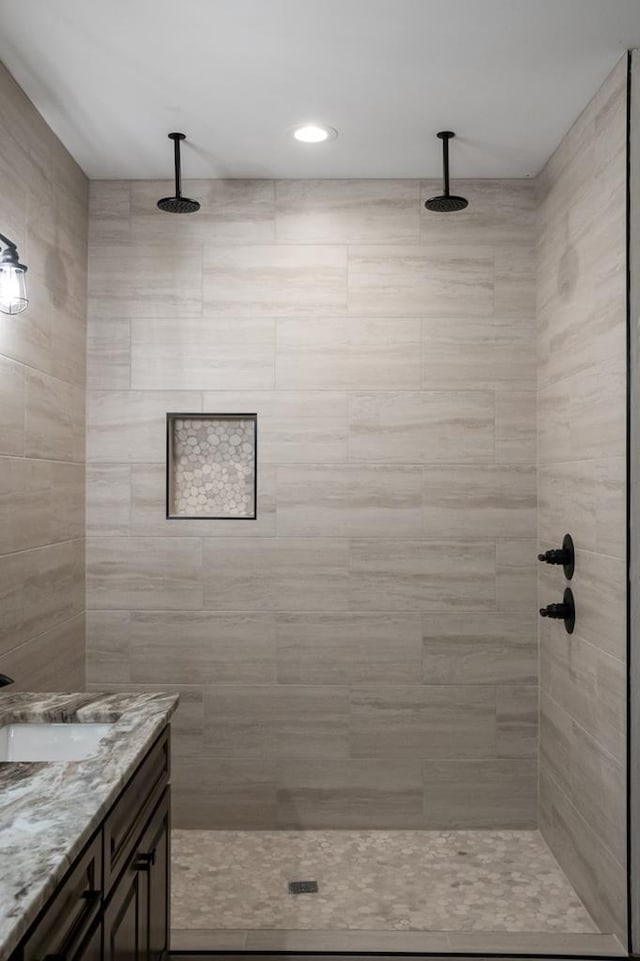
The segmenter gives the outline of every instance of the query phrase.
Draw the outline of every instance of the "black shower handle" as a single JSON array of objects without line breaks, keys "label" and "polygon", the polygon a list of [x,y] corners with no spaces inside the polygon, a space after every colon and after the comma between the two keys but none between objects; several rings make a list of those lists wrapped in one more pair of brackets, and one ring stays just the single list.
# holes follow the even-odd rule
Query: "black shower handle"
[{"label": "black shower handle", "polygon": [[564,592],[563,601],[559,603],[551,603],[544,607],[539,609],[540,617],[560,620],[564,620],[566,632],[570,634],[573,633],[575,622],[575,606],[573,594],[570,588],[566,588]]},{"label": "black shower handle", "polygon": [[562,547],[549,549],[543,553],[538,553],[538,560],[551,565],[563,565],[566,578],[570,580],[573,576],[575,563],[575,551],[573,541],[570,534],[565,534],[562,543]]}]

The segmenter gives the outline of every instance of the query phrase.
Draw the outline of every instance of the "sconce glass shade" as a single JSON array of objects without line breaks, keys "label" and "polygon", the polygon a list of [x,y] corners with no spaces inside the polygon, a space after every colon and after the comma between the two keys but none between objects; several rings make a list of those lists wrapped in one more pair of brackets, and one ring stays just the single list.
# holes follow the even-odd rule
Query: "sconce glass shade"
[{"label": "sconce glass shade", "polygon": [[25,310],[29,304],[26,292],[26,267],[20,264],[0,262],[0,311],[7,314],[17,314]]}]

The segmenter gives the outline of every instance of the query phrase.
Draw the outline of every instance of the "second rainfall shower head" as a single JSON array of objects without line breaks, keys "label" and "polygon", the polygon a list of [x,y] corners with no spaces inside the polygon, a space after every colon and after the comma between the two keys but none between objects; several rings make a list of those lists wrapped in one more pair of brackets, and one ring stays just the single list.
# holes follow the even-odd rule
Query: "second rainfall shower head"
[{"label": "second rainfall shower head", "polygon": [[463,210],[468,206],[468,202],[465,198],[450,194],[449,177],[449,140],[455,136],[455,133],[448,131],[441,131],[436,134],[443,142],[443,194],[429,199],[425,203],[425,207],[429,210],[439,212],[453,212]]},{"label": "second rainfall shower head", "polygon": [[181,191],[180,141],[185,139],[185,134],[174,132],[167,136],[174,141],[175,181],[175,196],[162,198],[157,203],[158,208],[165,212],[183,214],[197,212],[200,208],[200,202],[182,196]]}]

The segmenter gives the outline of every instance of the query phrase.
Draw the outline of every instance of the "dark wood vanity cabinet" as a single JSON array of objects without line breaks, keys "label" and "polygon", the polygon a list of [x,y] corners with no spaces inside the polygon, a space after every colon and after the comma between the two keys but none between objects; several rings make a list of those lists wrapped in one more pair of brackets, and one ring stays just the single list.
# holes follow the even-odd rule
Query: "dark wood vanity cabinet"
[{"label": "dark wood vanity cabinet", "polygon": [[23,940],[10,961],[162,961],[168,954],[170,803],[169,774],[169,729],[165,728],[129,781],[97,830]]}]

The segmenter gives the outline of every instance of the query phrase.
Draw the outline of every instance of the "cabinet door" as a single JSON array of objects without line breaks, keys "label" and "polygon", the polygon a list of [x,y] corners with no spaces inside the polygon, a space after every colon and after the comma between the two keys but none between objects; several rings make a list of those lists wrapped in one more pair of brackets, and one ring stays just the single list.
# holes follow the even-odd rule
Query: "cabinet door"
[{"label": "cabinet door", "polygon": [[125,871],[114,891],[104,913],[103,924],[104,961],[147,961],[147,936],[148,888],[146,874],[131,864]]},{"label": "cabinet door", "polygon": [[100,918],[77,954],[73,961],[102,961],[102,923]]},{"label": "cabinet door", "polygon": [[169,825],[170,811],[169,791],[166,790],[149,822],[138,847],[137,864],[147,864],[147,918],[149,961],[163,961],[168,951],[169,879]]},{"label": "cabinet door", "polygon": [[22,953],[23,961],[36,961],[49,956],[69,959],[75,957],[80,945],[84,943],[88,932],[100,912],[102,904],[101,884],[102,872],[102,840],[99,833],[86,847],[23,942]]}]

